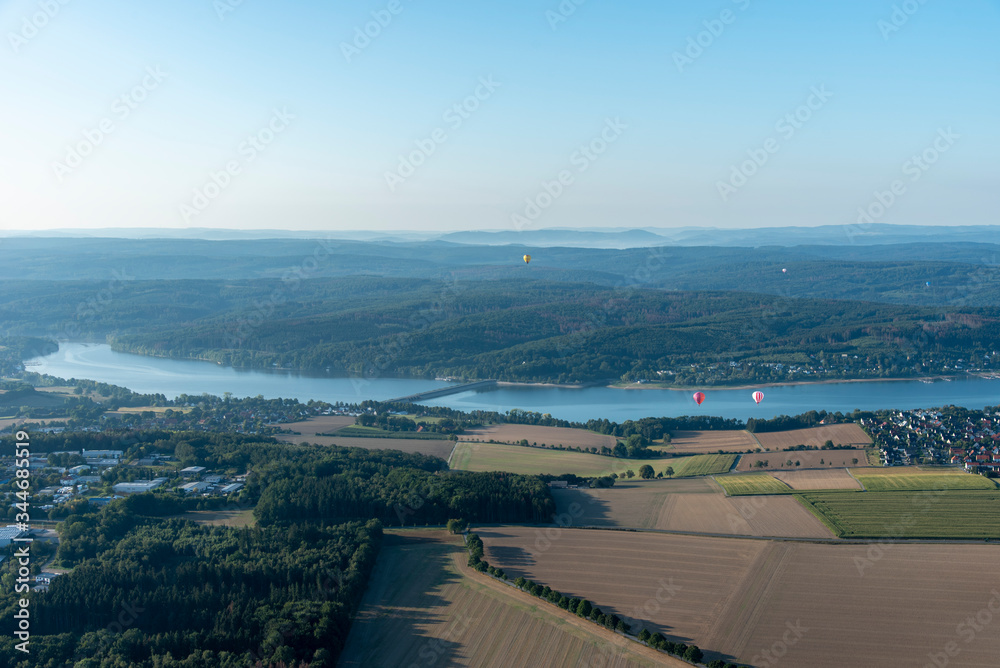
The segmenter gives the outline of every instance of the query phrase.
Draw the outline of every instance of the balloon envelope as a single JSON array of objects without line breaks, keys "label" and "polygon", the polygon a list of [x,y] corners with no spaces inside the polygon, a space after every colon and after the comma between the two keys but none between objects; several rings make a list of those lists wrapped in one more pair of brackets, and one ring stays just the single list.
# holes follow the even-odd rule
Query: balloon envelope
[{"label": "balloon envelope", "polygon": [[752,395],[752,397],[757,404],[759,404],[763,398],[763,393],[759,391],[755,391]]},{"label": "balloon envelope", "polygon": [[696,404],[700,405],[704,401],[705,397],[704,393],[700,392],[696,392],[693,396],[694,400],[695,400]]},{"label": "balloon envelope", "polygon": [[526,253],[523,257],[523,259],[526,264],[530,262],[531,258],[531,256],[527,254]]}]

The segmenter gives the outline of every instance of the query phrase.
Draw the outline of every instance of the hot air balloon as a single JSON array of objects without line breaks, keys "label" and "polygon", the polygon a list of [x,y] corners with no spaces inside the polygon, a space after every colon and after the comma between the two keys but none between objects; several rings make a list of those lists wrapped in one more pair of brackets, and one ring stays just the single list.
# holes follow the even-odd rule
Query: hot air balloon
[{"label": "hot air balloon", "polygon": [[752,397],[757,404],[759,404],[763,398],[763,393],[760,391],[755,391],[752,395]]},{"label": "hot air balloon", "polygon": [[782,273],[787,273],[787,269],[785,268],[783,268],[782,271]]},{"label": "hot air balloon", "polygon": [[705,394],[699,391],[699,392],[694,393],[693,398],[696,404],[700,405],[705,399]]},{"label": "hot air balloon", "polygon": [[531,259],[531,256],[527,254],[526,253],[523,257],[523,259],[526,264],[530,263]]}]

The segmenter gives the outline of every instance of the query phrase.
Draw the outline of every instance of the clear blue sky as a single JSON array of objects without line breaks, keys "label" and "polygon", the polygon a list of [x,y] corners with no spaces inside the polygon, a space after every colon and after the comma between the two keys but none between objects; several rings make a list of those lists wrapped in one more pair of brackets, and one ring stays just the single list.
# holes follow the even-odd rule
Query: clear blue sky
[{"label": "clear blue sky", "polygon": [[[433,230],[536,228],[560,226],[743,227],[856,223],[860,206],[876,213],[878,222],[916,224],[997,223],[1000,140],[1000,2],[983,0],[846,0],[832,4],[786,0],[725,0],[691,3],[585,1],[563,18],[558,0],[452,3],[410,0],[347,3],[183,0],[166,3],[93,0],[17,0],[0,3],[0,202],[0,230],[84,227],[182,227]],[[732,173],[754,154],[768,157],[746,181]],[[874,192],[890,190],[898,180],[901,194],[880,214]],[[386,23],[367,44],[355,34],[376,18]],[[927,149],[937,162],[918,167],[906,162]],[[777,122],[797,110],[806,119],[795,127]],[[415,151],[413,174],[399,160]],[[603,154],[577,152],[592,142]],[[468,98],[471,111],[449,111]],[[826,100],[811,96],[814,89],[833,94]]]}]

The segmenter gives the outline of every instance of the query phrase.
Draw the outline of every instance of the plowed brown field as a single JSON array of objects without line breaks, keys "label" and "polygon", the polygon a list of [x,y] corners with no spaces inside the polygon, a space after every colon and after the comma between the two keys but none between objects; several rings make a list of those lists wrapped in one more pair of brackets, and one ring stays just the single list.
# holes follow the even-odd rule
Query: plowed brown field
[{"label": "plowed brown field", "polygon": [[720,449],[726,452],[742,453],[749,449],[754,449],[759,446],[753,436],[744,430],[735,430],[733,431],[679,431],[672,434],[671,442],[666,446],[657,446],[652,449],[665,449],[669,451],[704,454],[715,453]]},{"label": "plowed brown field", "polygon": [[440,532],[389,532],[338,666],[345,667],[387,667],[474,666],[504,668],[515,666],[606,666],[610,668],[634,668],[654,666],[681,668],[687,665],[591,624],[536,598],[462,566],[466,557],[459,538]]},{"label": "plowed brown field", "polygon": [[778,471],[771,474],[776,478],[789,485],[793,490],[816,490],[849,489],[860,490],[861,486],[856,479],[852,477],[846,469],[839,468],[827,470],[816,469],[789,471]]},{"label": "plowed brown field", "polygon": [[536,528],[505,527],[480,531],[490,563],[570,595],[586,597],[604,610],[635,618],[643,627],[753,665],[837,668],[844,666],[921,666],[993,667],[1000,652],[1000,635],[993,627],[1000,622],[1000,547],[992,545],[829,545],[591,530],[563,530],[539,541]]},{"label": "plowed brown field", "polygon": [[[737,471],[771,471],[792,470],[806,468],[824,468],[865,466],[867,461],[865,451],[860,449],[792,451],[781,451],[775,452],[772,447],[772,452],[765,452],[742,455],[737,466]],[[757,461],[768,461],[768,466],[760,468],[755,465]],[[857,465],[852,464],[853,459],[859,460]],[[797,461],[801,464],[797,468],[793,463]],[[793,462],[790,467],[787,463],[788,459]]]},{"label": "plowed brown field", "polygon": [[491,439],[503,443],[517,443],[525,438],[530,444],[562,445],[568,447],[599,448],[603,446],[614,447],[616,441],[614,437],[580,429],[511,424],[504,424],[469,430],[459,436],[462,441],[480,441],[487,442]]},{"label": "plowed brown field", "polygon": [[578,527],[587,526],[651,529],[757,536],[833,538],[833,534],[813,515],[790,496],[726,497],[709,478],[696,479],[623,483],[607,489],[553,489],[552,494],[562,518],[561,524]]},{"label": "plowed brown field", "polygon": [[798,445],[803,445],[821,447],[828,440],[832,440],[835,445],[856,445],[863,448],[871,444],[871,438],[855,423],[826,425],[811,428],[785,431],[781,432],[769,432],[754,434],[764,448],[770,448],[771,452]]}]

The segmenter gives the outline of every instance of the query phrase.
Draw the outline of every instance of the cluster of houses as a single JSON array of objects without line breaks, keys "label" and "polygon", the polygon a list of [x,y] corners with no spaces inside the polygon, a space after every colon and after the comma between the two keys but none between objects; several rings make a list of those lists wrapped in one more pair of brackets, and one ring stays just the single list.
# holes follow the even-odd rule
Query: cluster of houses
[{"label": "cluster of houses", "polygon": [[[152,491],[168,483],[169,479],[165,477],[116,483],[112,488],[115,495],[108,497],[97,497],[87,494],[92,487],[100,484],[103,471],[122,465],[123,450],[85,450],[79,451],[68,451],[50,454],[80,454],[86,463],[70,467],[52,467],[47,460],[50,453],[30,457],[29,466],[32,471],[55,470],[60,475],[59,484],[43,488],[38,491],[38,497],[46,497],[38,506],[40,510],[47,510],[78,497],[86,496],[91,503],[104,505],[115,499],[134,494]],[[246,476],[227,477],[215,474],[200,466],[192,466],[179,471],[185,482],[178,487],[187,494],[216,495],[224,496],[240,490],[244,485]],[[170,463],[169,455],[153,455],[147,458],[132,462],[131,466],[155,466]],[[11,474],[15,468],[12,462],[7,468],[7,473]],[[0,480],[0,484],[11,479],[8,474],[7,480]]]},{"label": "cluster of houses", "polygon": [[926,463],[947,464],[963,467],[966,471],[983,474],[1000,474],[1000,411],[964,411],[951,415],[935,410],[892,411],[888,416],[861,421],[879,447],[884,465],[908,464],[919,459]]}]

